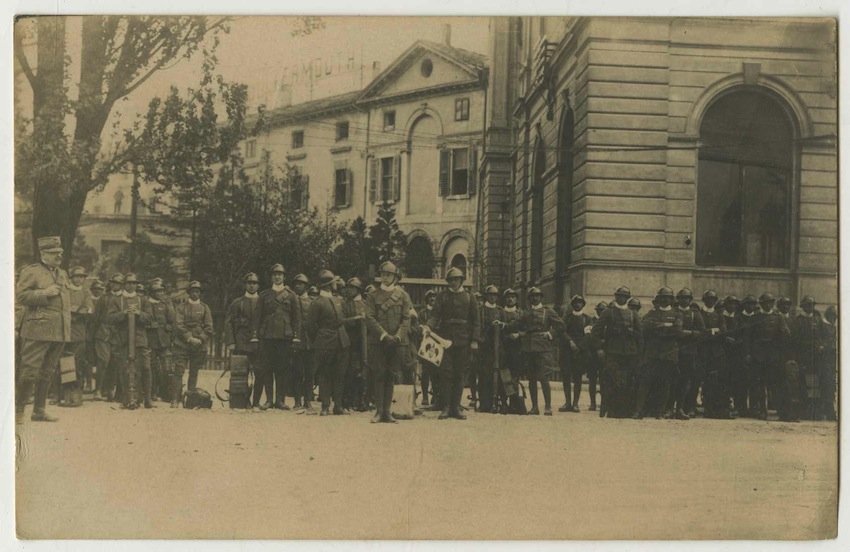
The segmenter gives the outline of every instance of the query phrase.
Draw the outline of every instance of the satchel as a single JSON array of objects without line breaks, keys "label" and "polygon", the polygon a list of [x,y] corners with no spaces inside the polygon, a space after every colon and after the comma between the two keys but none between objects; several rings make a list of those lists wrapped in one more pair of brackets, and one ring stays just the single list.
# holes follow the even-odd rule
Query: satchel
[{"label": "satchel", "polygon": [[195,388],[197,389],[187,391],[184,395],[183,400],[183,407],[187,409],[212,408],[212,397],[208,392],[200,388]]}]

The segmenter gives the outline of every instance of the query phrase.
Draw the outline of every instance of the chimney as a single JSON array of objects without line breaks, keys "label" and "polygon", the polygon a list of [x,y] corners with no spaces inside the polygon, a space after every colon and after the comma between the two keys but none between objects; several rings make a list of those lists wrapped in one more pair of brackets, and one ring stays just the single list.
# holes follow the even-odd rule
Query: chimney
[{"label": "chimney", "polygon": [[449,24],[444,24],[443,27],[443,41],[446,46],[451,46],[451,25]]}]

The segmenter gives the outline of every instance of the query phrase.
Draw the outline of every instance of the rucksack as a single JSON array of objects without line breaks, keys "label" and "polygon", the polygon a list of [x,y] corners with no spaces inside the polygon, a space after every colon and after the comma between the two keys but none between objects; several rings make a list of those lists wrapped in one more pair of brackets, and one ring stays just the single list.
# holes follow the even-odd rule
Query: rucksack
[{"label": "rucksack", "polygon": [[187,391],[184,395],[183,400],[183,407],[189,409],[212,408],[212,397],[208,392],[200,388],[195,388],[197,389]]}]

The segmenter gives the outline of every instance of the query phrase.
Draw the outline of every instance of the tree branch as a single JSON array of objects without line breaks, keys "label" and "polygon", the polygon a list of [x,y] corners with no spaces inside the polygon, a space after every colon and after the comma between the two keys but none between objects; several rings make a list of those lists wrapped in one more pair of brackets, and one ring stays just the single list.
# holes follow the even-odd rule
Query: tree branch
[{"label": "tree branch", "polygon": [[14,32],[14,45],[15,55],[32,89],[35,90],[37,78],[28,61],[24,52],[23,45],[23,41],[20,32]]}]

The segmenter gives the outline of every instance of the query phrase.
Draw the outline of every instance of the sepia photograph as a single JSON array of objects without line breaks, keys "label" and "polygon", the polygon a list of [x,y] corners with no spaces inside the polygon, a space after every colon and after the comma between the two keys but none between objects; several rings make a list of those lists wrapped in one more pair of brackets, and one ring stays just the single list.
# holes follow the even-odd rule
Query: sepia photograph
[{"label": "sepia photograph", "polygon": [[296,13],[221,15],[196,3],[180,12],[28,12],[24,3],[9,22],[10,174],[6,316],[15,322],[5,355],[9,470],[12,525],[0,527],[21,542],[46,540],[621,541],[684,540],[831,541],[839,535],[839,21],[837,9],[801,15],[571,15],[568,5],[556,12],[452,15]]}]

